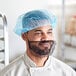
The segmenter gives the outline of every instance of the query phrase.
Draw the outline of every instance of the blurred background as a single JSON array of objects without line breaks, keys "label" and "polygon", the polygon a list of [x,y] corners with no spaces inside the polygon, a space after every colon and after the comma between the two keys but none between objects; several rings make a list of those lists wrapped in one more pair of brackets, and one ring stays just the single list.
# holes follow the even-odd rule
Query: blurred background
[{"label": "blurred background", "polygon": [[25,53],[26,47],[24,41],[20,38],[22,37],[17,36],[13,31],[14,26],[16,25],[16,21],[19,15],[20,15],[28,11],[35,9],[45,9],[53,13],[53,14],[57,16],[57,26],[54,28],[55,38],[57,44],[56,45],[55,52],[54,50],[53,56],[61,60],[72,67],[72,68],[76,69],[76,0],[0,0],[0,66],[1,70],[3,68],[11,62],[12,60]]}]

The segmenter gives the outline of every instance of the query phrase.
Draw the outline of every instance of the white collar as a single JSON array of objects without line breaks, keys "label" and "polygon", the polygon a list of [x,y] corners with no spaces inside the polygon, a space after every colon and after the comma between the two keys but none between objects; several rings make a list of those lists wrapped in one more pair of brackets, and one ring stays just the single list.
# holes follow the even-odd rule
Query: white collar
[{"label": "white collar", "polygon": [[39,68],[37,69],[42,68],[50,68],[51,66],[51,57],[50,55],[44,66],[42,67],[37,67],[35,63],[30,59],[26,53],[24,55],[24,61],[26,65],[30,68],[37,68],[35,69]]}]

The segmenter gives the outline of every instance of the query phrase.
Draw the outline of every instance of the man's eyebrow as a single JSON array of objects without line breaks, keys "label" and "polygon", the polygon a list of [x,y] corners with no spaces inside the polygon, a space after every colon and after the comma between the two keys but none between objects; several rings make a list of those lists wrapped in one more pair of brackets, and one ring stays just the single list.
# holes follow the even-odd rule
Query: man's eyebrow
[{"label": "man's eyebrow", "polygon": [[52,28],[50,29],[48,29],[48,31],[53,30]]},{"label": "man's eyebrow", "polygon": [[41,30],[35,30],[35,32],[39,31],[43,31]]},{"label": "man's eyebrow", "polygon": [[[40,31],[39,32],[43,31],[38,29],[34,31],[36,32]],[[52,28],[51,28],[49,29],[48,30],[48,31],[52,31]]]}]

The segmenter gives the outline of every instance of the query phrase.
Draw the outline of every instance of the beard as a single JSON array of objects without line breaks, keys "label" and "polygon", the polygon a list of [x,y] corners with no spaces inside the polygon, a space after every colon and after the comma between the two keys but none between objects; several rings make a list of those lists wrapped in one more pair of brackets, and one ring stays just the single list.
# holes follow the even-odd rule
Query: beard
[{"label": "beard", "polygon": [[[37,55],[42,56],[43,56],[47,55],[52,54],[53,51],[55,47],[55,41],[51,40],[41,41],[30,41],[28,40],[29,47],[30,51]],[[42,48],[38,47],[44,45],[45,44],[49,44],[49,46],[46,46]],[[33,44],[35,43],[39,44],[37,45]]]}]

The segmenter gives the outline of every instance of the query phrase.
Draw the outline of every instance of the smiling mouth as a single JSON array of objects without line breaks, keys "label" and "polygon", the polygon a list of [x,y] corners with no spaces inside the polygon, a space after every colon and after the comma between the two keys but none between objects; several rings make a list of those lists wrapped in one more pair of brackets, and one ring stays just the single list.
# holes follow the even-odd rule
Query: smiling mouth
[{"label": "smiling mouth", "polygon": [[40,46],[47,47],[49,46],[49,43],[41,43]]}]

